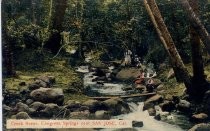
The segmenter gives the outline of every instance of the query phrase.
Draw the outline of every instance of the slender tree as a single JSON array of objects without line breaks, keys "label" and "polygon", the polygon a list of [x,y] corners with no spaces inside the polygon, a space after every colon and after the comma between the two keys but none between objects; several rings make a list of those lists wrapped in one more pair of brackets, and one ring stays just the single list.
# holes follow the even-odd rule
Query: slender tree
[{"label": "slender tree", "polygon": [[170,57],[172,65],[173,68],[176,75],[176,78],[180,78],[184,83],[187,88],[187,91],[190,92],[191,86],[191,77],[184,64],[176,48],[172,38],[164,22],[160,12],[156,3],[155,0],[144,0],[144,3],[148,12],[149,15],[153,22],[161,40]]},{"label": "slender tree", "polygon": [[205,46],[209,54],[210,54],[210,36],[206,29],[205,28],[201,21],[197,15],[193,10],[188,1],[189,0],[179,0],[181,4],[183,7],[183,8],[187,13],[187,15],[191,23],[191,25],[199,35]]},{"label": "slender tree", "polygon": [[[190,26],[190,39],[191,43],[192,57],[193,77],[192,79],[193,91],[193,96],[199,98],[197,99],[201,98],[208,89],[208,84],[205,78],[204,72],[204,68],[202,54],[202,50],[201,41],[199,36],[192,24]],[[198,0],[189,0],[189,3],[194,12],[198,17],[199,14],[199,5]]]}]

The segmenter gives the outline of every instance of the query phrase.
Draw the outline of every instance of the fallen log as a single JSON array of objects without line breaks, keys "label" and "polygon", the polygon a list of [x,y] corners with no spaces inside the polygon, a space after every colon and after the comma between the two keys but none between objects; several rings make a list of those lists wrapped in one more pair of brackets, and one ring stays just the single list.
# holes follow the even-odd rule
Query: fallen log
[{"label": "fallen log", "polygon": [[113,98],[118,98],[118,97],[123,99],[135,97],[140,97],[147,96],[151,96],[156,94],[156,92],[151,92],[153,93],[147,93],[141,94],[143,93],[139,94],[135,94],[120,96],[111,96],[97,97],[89,97],[90,99],[101,100],[105,100]]}]

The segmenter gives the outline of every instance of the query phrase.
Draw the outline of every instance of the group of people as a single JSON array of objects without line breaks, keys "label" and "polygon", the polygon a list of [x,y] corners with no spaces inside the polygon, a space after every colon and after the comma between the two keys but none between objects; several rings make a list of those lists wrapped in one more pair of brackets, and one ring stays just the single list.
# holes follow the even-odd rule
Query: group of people
[{"label": "group of people", "polygon": [[132,51],[131,50],[127,50],[126,52],[125,50],[124,57],[125,66],[130,66],[131,65],[132,66],[133,65],[137,67],[140,67],[141,65],[141,58],[137,56],[139,55],[133,55]]},{"label": "group of people", "polygon": [[143,72],[145,71],[140,71],[140,75],[134,80],[134,84],[137,84],[135,85],[140,84],[146,85],[146,91],[150,92],[154,92],[153,91],[155,87],[154,86],[154,82],[153,78],[157,75],[156,72],[151,75],[148,73]]},{"label": "group of people", "polygon": [[146,62],[145,64],[143,63],[142,65],[142,61],[141,58],[137,55],[133,55],[132,51],[130,50],[126,50],[124,54],[124,60],[125,66],[131,66],[140,67],[145,71],[140,71],[140,73],[138,77],[134,80],[134,84],[142,84],[146,85],[146,90],[149,92],[153,92],[154,88],[154,82],[153,78],[157,75],[156,72],[151,71],[153,70],[153,66],[150,62],[147,66],[148,66],[148,69],[146,69]]}]

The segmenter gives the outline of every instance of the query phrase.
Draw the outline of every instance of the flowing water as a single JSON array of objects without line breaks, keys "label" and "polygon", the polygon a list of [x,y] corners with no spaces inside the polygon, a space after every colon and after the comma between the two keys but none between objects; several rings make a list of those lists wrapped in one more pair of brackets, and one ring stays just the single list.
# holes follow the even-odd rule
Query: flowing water
[{"label": "flowing water", "polygon": [[[135,130],[146,131],[183,131],[187,129],[185,128],[189,128],[190,124],[185,116],[173,113],[169,115],[169,113],[163,112],[161,111],[160,107],[155,107],[158,108],[160,114],[167,114],[164,120],[165,121],[159,121],[154,119],[154,117],[150,116],[149,115],[147,111],[143,111],[143,100],[139,98],[135,99],[130,98],[132,99],[127,99],[127,101],[131,110],[131,112],[127,114],[123,114],[118,116],[114,116],[111,118],[116,119],[121,119],[139,121],[143,121],[143,127],[139,128],[134,128]],[[118,95],[124,95],[129,93],[125,91],[124,92],[123,88],[130,85],[128,85],[121,83],[105,83],[102,85],[97,84],[96,82],[92,82],[92,80],[97,76],[93,76],[93,72],[89,72],[87,67],[84,68],[84,65],[81,69],[81,67],[76,70],[79,72],[83,72],[84,74],[84,86],[89,89],[89,91],[87,95],[91,96],[95,96]],[[101,129],[105,131],[119,130],[120,129]],[[177,126],[180,125],[181,127]]]}]

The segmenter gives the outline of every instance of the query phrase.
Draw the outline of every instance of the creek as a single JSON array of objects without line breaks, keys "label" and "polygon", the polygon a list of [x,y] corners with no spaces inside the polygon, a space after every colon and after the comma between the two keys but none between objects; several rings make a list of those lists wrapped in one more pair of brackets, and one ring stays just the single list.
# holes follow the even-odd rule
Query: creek
[{"label": "creek", "polygon": [[[143,111],[143,107],[145,98],[143,97],[138,97],[133,98],[124,99],[128,104],[131,110],[131,112],[127,114],[123,114],[116,116],[112,116],[112,119],[122,119],[136,121],[142,121],[143,123],[143,127],[138,128],[134,128],[134,130],[147,131],[183,131],[190,128],[192,126],[187,117],[176,112],[170,114],[165,112],[162,112],[159,106],[156,106],[156,111],[161,114],[168,114],[164,116],[166,117],[161,117],[161,121],[156,120],[153,116],[149,116],[148,112],[147,111]],[[80,66],[82,67],[78,67],[77,71],[83,73],[84,75],[84,85],[87,90],[86,95],[91,96],[107,96],[128,95],[136,92],[132,91],[124,91],[123,88],[130,86],[132,86],[125,83],[119,82],[105,82],[102,84],[95,82],[91,81],[97,77],[98,76],[94,76],[94,72],[89,72],[89,71],[88,67],[84,66]],[[100,130],[107,131],[117,130],[119,131],[119,129],[102,129]]]}]

